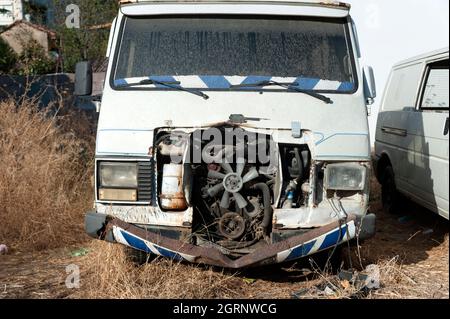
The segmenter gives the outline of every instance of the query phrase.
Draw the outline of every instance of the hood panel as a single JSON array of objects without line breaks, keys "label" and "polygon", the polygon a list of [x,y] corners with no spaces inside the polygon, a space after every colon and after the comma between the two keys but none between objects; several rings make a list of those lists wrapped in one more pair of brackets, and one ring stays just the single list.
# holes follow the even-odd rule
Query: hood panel
[{"label": "hood panel", "polygon": [[277,136],[278,142],[293,142],[290,132],[293,120],[300,122],[302,129],[314,132],[317,156],[332,156],[330,155],[369,157],[369,142],[367,114],[363,98],[357,94],[327,94],[335,103],[327,105],[322,101],[301,93],[269,92],[208,92],[209,101],[185,92],[167,91],[110,91],[105,92],[102,103],[102,109],[99,120],[97,153],[147,154],[152,142],[154,129],[164,127],[189,128],[204,128],[228,121],[231,114],[241,114],[246,117],[260,118],[260,121],[250,121],[246,125],[255,129],[285,132]]}]

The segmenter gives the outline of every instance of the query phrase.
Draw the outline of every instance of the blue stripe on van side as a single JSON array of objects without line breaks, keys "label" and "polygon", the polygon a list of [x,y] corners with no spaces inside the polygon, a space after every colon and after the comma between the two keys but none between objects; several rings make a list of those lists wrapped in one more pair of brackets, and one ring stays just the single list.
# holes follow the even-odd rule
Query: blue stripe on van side
[{"label": "blue stripe on van side", "polygon": [[124,238],[130,246],[136,249],[149,253],[151,253],[151,251],[149,247],[147,246],[143,240],[137,237],[133,236],[126,232],[122,231],[121,232],[121,233]]},{"label": "blue stripe on van side", "polygon": [[[200,80],[204,82],[207,88],[214,89],[228,89],[230,86],[230,82],[224,76],[199,75],[201,76],[197,76]],[[305,90],[315,90],[322,79],[314,78],[299,77],[295,82],[298,82],[297,88]],[[265,81],[269,81],[273,78],[269,76],[249,76],[240,84],[246,84],[246,85],[260,82]],[[354,84],[350,82],[344,82],[339,85],[336,91],[343,92],[350,91],[354,89]],[[177,79],[173,76],[150,76],[149,79],[151,79],[162,82],[173,82]],[[117,86],[122,86],[132,82],[131,79],[118,79],[113,82]],[[167,88],[164,86],[156,85],[157,88]],[[255,88],[247,87],[247,89],[253,89]],[[246,89],[245,87],[241,89]]]},{"label": "blue stripe on van side", "polygon": [[309,78],[299,77],[295,82],[299,83],[297,87],[304,90],[312,90],[317,86],[320,81],[320,79]]},{"label": "blue stripe on van side", "polygon": [[329,248],[335,245],[341,241],[344,237],[346,233],[347,229],[347,224],[340,229],[338,229],[332,233],[328,234],[325,238],[325,239],[319,249],[319,251],[322,250]]},{"label": "blue stripe on van side", "polygon": [[354,87],[353,83],[349,82],[344,82],[343,83],[342,82],[337,90],[337,91],[342,92],[351,91],[355,88]]},{"label": "blue stripe on van side", "polygon": [[316,240],[313,241],[309,243],[306,243],[298,247],[294,248],[288,256],[285,261],[287,261],[301,258],[302,257],[307,256],[316,242]]},{"label": "blue stripe on van side", "polygon": [[224,76],[200,76],[200,79],[205,83],[208,88],[227,89],[229,88],[231,84],[229,82]]}]

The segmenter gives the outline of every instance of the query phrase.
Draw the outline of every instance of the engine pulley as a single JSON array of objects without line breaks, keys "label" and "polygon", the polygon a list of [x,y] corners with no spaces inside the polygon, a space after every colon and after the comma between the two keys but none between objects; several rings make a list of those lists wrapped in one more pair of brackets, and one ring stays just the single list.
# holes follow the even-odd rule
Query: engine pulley
[{"label": "engine pulley", "polygon": [[218,229],[221,235],[228,239],[232,240],[236,240],[240,238],[244,235],[246,227],[245,221],[242,216],[236,213],[229,212],[223,215],[220,219],[218,223]]}]

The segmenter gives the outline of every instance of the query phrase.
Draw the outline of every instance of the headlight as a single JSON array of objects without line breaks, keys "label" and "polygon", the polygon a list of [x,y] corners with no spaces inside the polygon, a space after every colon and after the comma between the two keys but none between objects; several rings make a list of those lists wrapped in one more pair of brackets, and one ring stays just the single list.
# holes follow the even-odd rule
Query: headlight
[{"label": "headlight", "polygon": [[364,190],[366,181],[367,168],[363,166],[356,163],[344,163],[342,164],[331,164],[326,166],[325,172],[324,185],[326,189],[335,190],[360,191]]},{"label": "headlight", "polygon": [[107,187],[130,188],[138,188],[137,177],[137,163],[124,163],[104,162],[100,163],[99,170],[99,179],[101,187]]},{"label": "headlight", "polygon": [[103,201],[103,200],[108,201],[136,201],[137,199],[137,191],[133,189],[116,189],[100,188],[99,193],[99,199]]}]

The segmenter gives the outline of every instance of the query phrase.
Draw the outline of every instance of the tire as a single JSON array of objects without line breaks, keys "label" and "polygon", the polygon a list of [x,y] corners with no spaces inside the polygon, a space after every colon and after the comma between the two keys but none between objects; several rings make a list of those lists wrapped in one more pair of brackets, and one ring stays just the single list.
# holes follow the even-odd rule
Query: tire
[{"label": "tire", "polygon": [[334,247],[329,249],[315,254],[310,257],[313,261],[314,266],[318,268],[321,271],[325,271],[331,273],[336,273],[340,270],[343,260],[343,249],[342,245],[338,245],[340,246]]},{"label": "tire", "polygon": [[139,265],[143,265],[149,262],[153,259],[154,256],[145,252],[138,250],[125,246],[124,249],[126,256],[127,260],[132,263]]},{"label": "tire", "polygon": [[384,212],[390,214],[396,214],[398,210],[399,194],[396,187],[395,180],[394,172],[392,166],[387,166],[384,170],[382,180],[382,203]]}]

